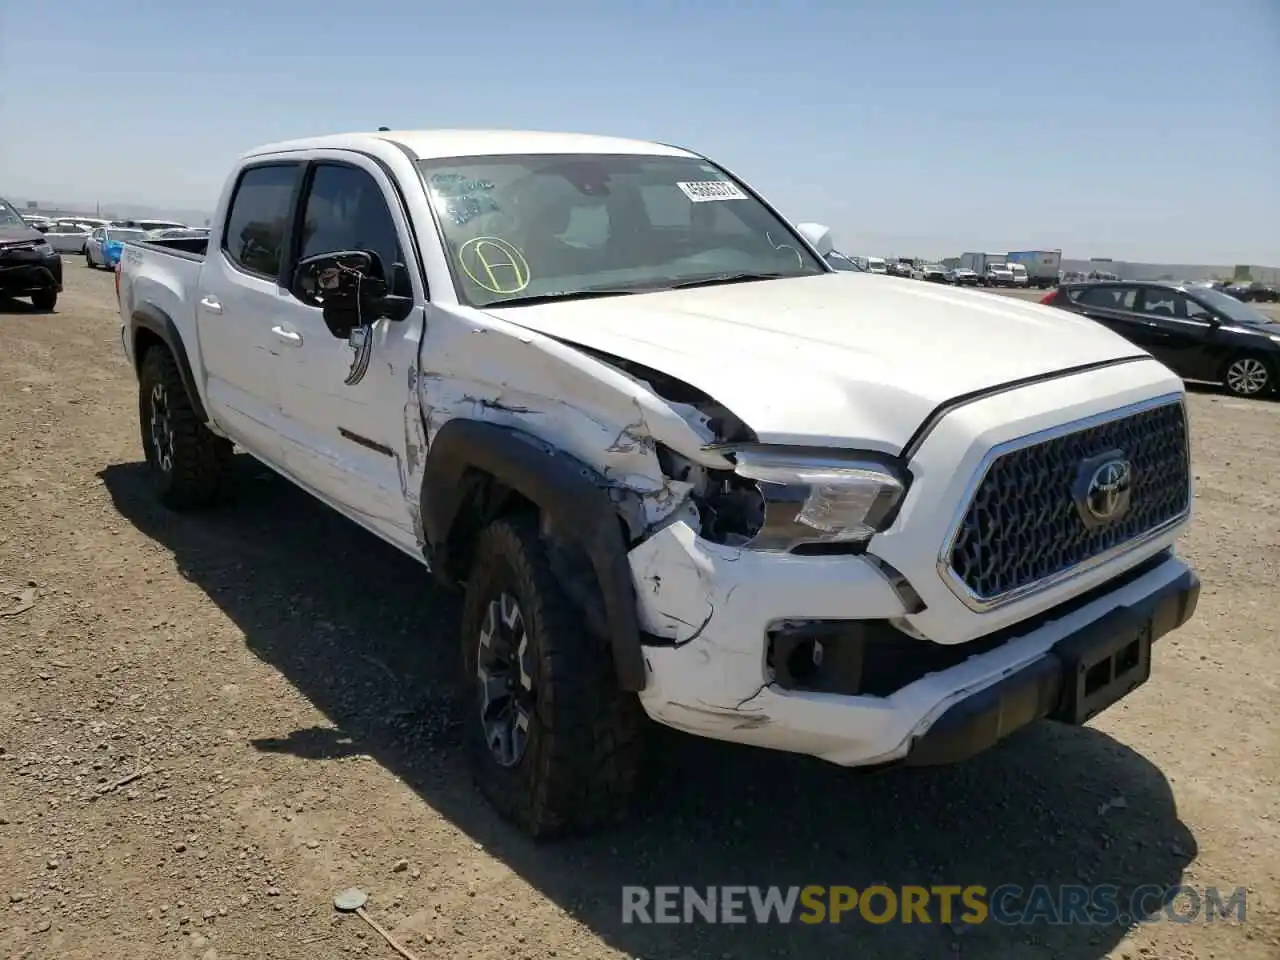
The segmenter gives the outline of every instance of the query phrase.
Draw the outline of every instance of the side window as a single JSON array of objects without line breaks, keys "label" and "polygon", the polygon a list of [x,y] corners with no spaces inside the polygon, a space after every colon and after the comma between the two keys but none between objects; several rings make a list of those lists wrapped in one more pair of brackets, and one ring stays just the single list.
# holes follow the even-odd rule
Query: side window
[{"label": "side window", "polygon": [[327,163],[316,166],[306,201],[300,258],[346,250],[363,250],[377,254],[390,281],[399,280],[395,293],[410,296],[405,271],[392,271],[393,264],[405,264],[394,219],[380,186],[369,173],[356,167]]},{"label": "side window", "polygon": [[1214,315],[1212,311],[1202,305],[1189,297],[1183,296],[1183,300],[1185,304],[1185,314],[1188,319],[1204,322],[1208,322],[1212,320]]},{"label": "side window", "polygon": [[246,271],[273,279],[279,274],[292,199],[301,170],[299,164],[275,164],[248,168],[242,174],[235,190],[227,217],[222,248],[231,261]]},{"label": "side window", "polygon": [[1168,318],[1182,318],[1186,317],[1185,300],[1176,292],[1167,288],[1153,287],[1146,287],[1143,292],[1143,303],[1142,312],[1154,316]]},{"label": "side window", "polygon": [[1074,301],[1084,305],[1110,309],[1133,310],[1136,304],[1138,291],[1136,287],[1108,286],[1089,287],[1079,292]]}]

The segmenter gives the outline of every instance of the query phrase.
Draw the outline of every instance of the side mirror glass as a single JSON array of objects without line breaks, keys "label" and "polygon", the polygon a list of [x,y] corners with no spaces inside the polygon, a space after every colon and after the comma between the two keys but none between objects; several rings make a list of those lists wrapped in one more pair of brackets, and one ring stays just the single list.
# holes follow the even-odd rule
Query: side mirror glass
[{"label": "side mirror glass", "polygon": [[817,251],[824,258],[833,251],[834,247],[833,237],[830,229],[824,225],[810,222],[797,224],[797,230]]}]

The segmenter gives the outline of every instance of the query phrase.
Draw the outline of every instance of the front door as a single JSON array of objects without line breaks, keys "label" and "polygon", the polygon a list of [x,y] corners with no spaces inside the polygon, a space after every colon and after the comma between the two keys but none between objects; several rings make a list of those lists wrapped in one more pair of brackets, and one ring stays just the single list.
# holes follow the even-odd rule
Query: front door
[{"label": "front door", "polygon": [[408,270],[405,251],[412,249],[406,221],[386,176],[376,165],[351,155],[314,153],[302,196],[301,237],[297,245],[298,259],[346,250],[367,250],[377,255],[396,294],[414,298],[415,308],[404,321],[378,320],[362,332],[368,341],[362,350],[329,332],[321,310],[290,297],[283,314],[280,335],[294,344],[288,355],[290,367],[281,379],[281,402],[287,421],[285,460],[291,473],[307,486],[349,509],[378,532],[412,550],[417,540],[408,481],[406,416],[417,417],[413,379],[423,326],[425,295],[415,271]]},{"label": "front door", "polygon": [[1219,377],[1225,356],[1215,342],[1218,325],[1211,312],[1179,291],[1161,286],[1146,286],[1139,307],[1150,325],[1153,344],[1150,352],[1180,376],[1188,379],[1212,381]]}]

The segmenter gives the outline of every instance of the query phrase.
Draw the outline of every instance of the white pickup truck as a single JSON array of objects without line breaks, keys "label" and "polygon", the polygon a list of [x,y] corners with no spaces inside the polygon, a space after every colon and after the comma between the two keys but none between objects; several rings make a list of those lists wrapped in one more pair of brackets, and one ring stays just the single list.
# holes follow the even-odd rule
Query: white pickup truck
[{"label": "white pickup truck", "polygon": [[831,233],[817,224],[791,225],[741,179],[689,149],[628,140],[553,133],[431,131],[339,135],[267,145],[242,157],[223,190],[209,239],[128,242],[117,277],[123,348],[139,379],[141,440],[161,502],[194,509],[220,495],[234,444],[465,591],[461,647],[470,747],[479,788],[503,814],[538,836],[593,826],[623,814],[635,777],[645,717],[698,735],[816,756],[841,766],[932,765],[964,759],[1038,718],[1080,725],[1149,678],[1151,643],[1193,615],[1200,581],[1173,549],[1191,514],[1188,429],[1182,381],[1148,355],[1090,320],[1032,303],[830,267]]}]

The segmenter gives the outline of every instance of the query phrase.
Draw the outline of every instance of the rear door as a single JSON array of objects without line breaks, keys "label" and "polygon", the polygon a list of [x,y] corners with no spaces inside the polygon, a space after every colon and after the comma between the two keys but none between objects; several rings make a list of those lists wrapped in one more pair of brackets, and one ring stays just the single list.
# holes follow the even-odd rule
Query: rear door
[{"label": "rear door", "polygon": [[1148,352],[1160,346],[1159,336],[1139,309],[1140,288],[1135,284],[1104,283],[1068,291],[1067,295],[1074,310],[1094,320]]},{"label": "rear door", "polygon": [[280,404],[280,381],[292,349],[272,332],[284,322],[291,299],[282,282],[293,219],[302,179],[303,165],[300,161],[266,160],[246,166],[241,171],[226,212],[220,247],[208,250],[194,297],[200,347],[205,366],[210,413],[233,433],[236,440],[258,458],[283,467],[283,417]]}]

